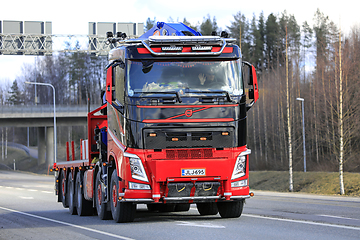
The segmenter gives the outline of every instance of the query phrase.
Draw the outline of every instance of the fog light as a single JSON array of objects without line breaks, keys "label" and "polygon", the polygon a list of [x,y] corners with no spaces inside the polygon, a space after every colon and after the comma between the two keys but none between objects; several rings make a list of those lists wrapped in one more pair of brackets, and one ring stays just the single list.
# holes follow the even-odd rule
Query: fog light
[{"label": "fog light", "polygon": [[233,188],[238,187],[244,187],[248,186],[248,179],[243,180],[234,182],[231,183],[231,187]]},{"label": "fog light", "polygon": [[151,189],[150,185],[137,183],[131,182],[129,182],[129,189],[142,190],[149,190]]}]

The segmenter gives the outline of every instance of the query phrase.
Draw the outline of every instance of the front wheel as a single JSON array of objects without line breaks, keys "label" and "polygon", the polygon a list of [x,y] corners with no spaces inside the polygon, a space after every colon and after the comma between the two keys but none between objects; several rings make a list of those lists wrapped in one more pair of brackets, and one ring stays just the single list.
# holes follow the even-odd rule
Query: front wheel
[{"label": "front wheel", "polygon": [[190,207],[190,203],[185,203],[181,204],[176,204],[175,208],[175,212],[184,212],[189,211]]},{"label": "front wheel", "polygon": [[218,213],[218,209],[216,203],[214,202],[209,202],[207,203],[198,203],[196,204],[198,212],[201,214],[199,215],[216,215]]},{"label": "front wheel", "polygon": [[242,200],[243,201],[227,202],[218,202],[217,205],[219,212],[220,216],[223,218],[237,218],[241,216],[243,209],[243,205],[244,201]]},{"label": "front wheel", "polygon": [[117,175],[117,171],[115,170],[114,170],[111,177],[110,191],[111,191],[110,195],[111,209],[112,216],[115,222],[119,223],[120,222],[132,222],[134,219],[136,211],[136,204],[124,202],[120,202],[118,201],[119,191],[119,179]]}]

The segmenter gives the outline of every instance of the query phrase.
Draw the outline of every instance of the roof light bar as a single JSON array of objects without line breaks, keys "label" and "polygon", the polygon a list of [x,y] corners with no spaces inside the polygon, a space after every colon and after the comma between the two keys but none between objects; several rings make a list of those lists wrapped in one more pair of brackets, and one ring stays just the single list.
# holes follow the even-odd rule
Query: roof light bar
[{"label": "roof light bar", "polygon": [[158,43],[185,42],[190,42],[194,43],[201,42],[218,42],[222,40],[219,36],[153,36],[149,37],[149,42],[154,43]]},{"label": "roof light bar", "polygon": [[[198,55],[205,55],[216,56],[222,54],[227,44],[225,40],[218,37],[217,37],[221,42],[222,40],[222,45],[219,51],[215,52],[210,51],[212,52],[204,51],[208,49],[202,49],[202,51],[197,50],[197,52],[176,52],[173,50],[167,50],[171,52],[156,52],[152,49],[150,47],[146,42],[147,41],[142,40],[142,43],[145,48],[153,55],[158,56],[179,56]],[[184,38],[199,38],[197,37],[181,37]],[[166,38],[168,37],[164,37],[162,38]],[[200,48],[202,48],[201,45]],[[180,37],[175,37],[178,38]]]},{"label": "roof light bar", "polygon": [[164,51],[182,51],[183,48],[181,47],[172,46],[168,47],[163,47],[161,48],[163,52]]},{"label": "roof light bar", "polygon": [[212,50],[212,46],[193,46],[192,49],[194,51],[211,51]]}]

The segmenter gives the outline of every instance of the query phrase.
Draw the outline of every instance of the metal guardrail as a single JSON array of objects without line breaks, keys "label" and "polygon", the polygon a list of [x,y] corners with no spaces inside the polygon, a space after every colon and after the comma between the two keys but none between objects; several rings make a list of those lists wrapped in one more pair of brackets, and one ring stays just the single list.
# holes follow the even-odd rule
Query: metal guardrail
[{"label": "metal guardrail", "polygon": [[[29,148],[21,144],[16,143],[12,142],[8,142],[7,145],[9,147],[16,148],[22,150],[28,155],[30,156],[30,152]],[[3,145],[4,144],[1,140],[0,143],[0,145]]]},{"label": "metal guardrail", "polygon": [[[53,113],[53,105],[14,105],[10,106],[8,105],[4,105],[0,107],[0,115],[2,114],[23,113]],[[88,106],[86,105],[56,105],[56,112],[59,113],[67,113],[65,112],[73,113],[78,112],[87,113],[88,111]],[[90,111],[92,111],[99,107],[99,105],[90,105]]]}]

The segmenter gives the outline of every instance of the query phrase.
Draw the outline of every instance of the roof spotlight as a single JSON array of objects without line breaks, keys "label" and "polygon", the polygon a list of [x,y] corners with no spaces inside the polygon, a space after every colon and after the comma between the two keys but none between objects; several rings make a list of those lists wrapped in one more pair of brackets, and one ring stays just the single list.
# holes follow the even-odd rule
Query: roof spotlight
[{"label": "roof spotlight", "polygon": [[107,38],[112,38],[113,37],[113,33],[111,32],[107,32],[106,34]]},{"label": "roof spotlight", "polygon": [[222,31],[221,33],[221,37],[224,38],[228,38],[229,36],[229,35],[226,31]]}]

